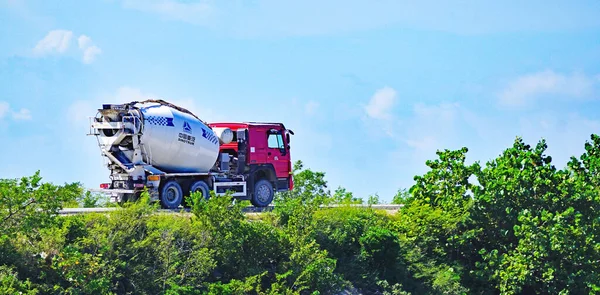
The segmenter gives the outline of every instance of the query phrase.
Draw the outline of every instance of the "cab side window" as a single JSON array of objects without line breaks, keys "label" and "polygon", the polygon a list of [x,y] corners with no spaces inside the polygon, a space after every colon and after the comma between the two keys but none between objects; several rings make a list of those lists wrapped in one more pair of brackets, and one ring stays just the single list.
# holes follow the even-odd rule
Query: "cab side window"
[{"label": "cab side window", "polygon": [[283,149],[284,147],[283,139],[281,134],[279,133],[272,133],[268,135],[268,148],[277,149]]}]

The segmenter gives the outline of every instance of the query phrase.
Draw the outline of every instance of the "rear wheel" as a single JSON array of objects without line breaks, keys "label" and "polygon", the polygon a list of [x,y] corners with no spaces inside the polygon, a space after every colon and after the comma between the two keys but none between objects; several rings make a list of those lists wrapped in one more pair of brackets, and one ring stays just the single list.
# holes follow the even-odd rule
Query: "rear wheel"
[{"label": "rear wheel", "polygon": [[253,195],[251,201],[252,204],[257,207],[265,207],[269,205],[272,201],[274,197],[274,189],[272,183],[265,179],[262,179],[255,183]]},{"label": "rear wheel", "polygon": [[126,203],[131,202],[136,202],[140,197],[141,193],[137,192],[135,193],[126,193],[121,195],[120,200],[118,203],[120,206],[124,206]]},{"label": "rear wheel", "polygon": [[183,198],[183,192],[181,187],[179,183],[174,180],[169,180],[163,187],[160,194],[160,199],[162,207],[168,209],[175,209],[179,207],[182,202]]},{"label": "rear wheel", "polygon": [[193,192],[196,192],[200,193],[201,197],[205,199],[209,199],[210,195],[210,190],[208,186],[205,181],[201,180],[194,182],[190,187],[190,197]]},{"label": "rear wheel", "polygon": [[120,196],[120,200],[117,202],[119,206],[124,206],[129,200],[129,195],[131,194],[123,194]]}]

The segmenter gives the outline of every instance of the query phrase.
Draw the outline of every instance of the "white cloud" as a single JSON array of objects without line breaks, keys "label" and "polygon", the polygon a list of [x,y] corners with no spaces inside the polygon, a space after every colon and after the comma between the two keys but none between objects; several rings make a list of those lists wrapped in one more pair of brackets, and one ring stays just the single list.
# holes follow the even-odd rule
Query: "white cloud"
[{"label": "white cloud", "polygon": [[94,45],[85,49],[83,57],[83,61],[85,64],[89,64],[93,62],[95,59],[95,57],[101,53],[102,53],[102,50],[98,47]]},{"label": "white cloud", "polygon": [[593,95],[595,88],[599,81],[593,78],[582,74],[576,73],[569,75],[554,72],[549,70],[539,72],[522,76],[516,79],[509,84],[499,96],[499,101],[501,105],[508,106],[523,106],[531,104],[536,100],[542,98],[582,99],[591,97]]},{"label": "white cloud", "polygon": [[378,137],[383,135],[392,138],[398,137],[398,126],[402,123],[393,114],[392,112],[397,100],[397,92],[392,88],[387,86],[377,90],[373,95],[372,95],[367,104],[361,106],[362,120],[365,128],[370,136]]},{"label": "white cloud", "polygon": [[[41,40],[36,45],[33,50],[34,54],[38,56],[43,56],[50,53],[57,53],[64,54],[69,49],[73,33],[72,31],[64,30],[52,30]],[[78,37],[77,41],[79,49],[82,51],[82,61],[86,64],[90,64],[95,60],[96,56],[102,53],[102,51],[98,46],[94,45],[90,37],[82,34]]]},{"label": "white cloud", "polygon": [[93,45],[91,38],[85,35],[81,35],[78,39],[78,43],[79,47],[83,52],[83,62],[86,64],[90,64],[95,60],[96,56],[102,53],[101,49],[95,45]]},{"label": "white cloud", "polygon": [[12,117],[13,115],[13,119],[18,120],[29,120],[32,118],[31,113],[28,109],[22,108],[17,112],[13,112]]},{"label": "white cloud", "polygon": [[376,91],[376,92],[371,98],[368,104],[363,108],[368,116],[374,119],[383,120],[391,120],[392,116],[390,111],[396,102],[397,98],[397,92],[392,88],[388,87],[384,87]]},{"label": "white cloud", "polygon": [[53,52],[63,53],[69,48],[73,33],[67,30],[53,30],[48,32],[46,36],[37,43],[33,50],[34,53],[38,55],[42,55]]},{"label": "white cloud", "polygon": [[12,114],[12,119],[17,120],[28,120],[32,119],[30,110],[23,108],[22,108],[18,111],[13,110],[8,102],[0,101],[0,119],[2,119],[8,115],[8,114]]},{"label": "white cloud", "polygon": [[79,48],[83,50],[90,46],[92,44],[91,39],[91,38],[85,35],[80,35],[79,39],[78,37],[78,42]]}]

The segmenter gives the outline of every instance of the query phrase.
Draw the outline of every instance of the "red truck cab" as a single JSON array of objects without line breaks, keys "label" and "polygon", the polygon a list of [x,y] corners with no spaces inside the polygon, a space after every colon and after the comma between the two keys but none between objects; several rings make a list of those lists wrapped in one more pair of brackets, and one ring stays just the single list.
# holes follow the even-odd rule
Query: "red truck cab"
[{"label": "red truck cab", "polygon": [[[293,131],[286,129],[282,123],[269,123],[247,122],[242,123],[220,122],[218,123],[207,123],[211,128],[220,127],[225,127],[229,128],[233,131],[234,137],[231,143],[220,145],[220,152],[225,152],[230,154],[234,157],[238,157],[238,155],[245,155],[238,161],[244,161],[246,169],[244,173],[248,179],[248,191],[254,191],[254,184],[262,179],[268,179],[273,185],[274,190],[278,192],[292,190],[294,185],[292,171],[293,173],[290,151],[290,134],[293,135]],[[237,135],[240,130],[245,133],[246,141],[245,150],[242,154],[238,152],[239,147]]]}]

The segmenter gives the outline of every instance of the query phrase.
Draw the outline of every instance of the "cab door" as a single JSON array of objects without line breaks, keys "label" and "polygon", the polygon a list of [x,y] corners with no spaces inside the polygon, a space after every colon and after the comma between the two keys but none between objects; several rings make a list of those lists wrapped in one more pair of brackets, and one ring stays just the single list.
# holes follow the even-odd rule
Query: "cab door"
[{"label": "cab door", "polygon": [[256,127],[254,128],[249,128],[248,155],[248,159],[250,164],[262,164],[270,162],[267,158],[267,154],[268,150],[265,144],[267,140],[267,128]]},{"label": "cab door", "polygon": [[267,162],[273,164],[278,180],[281,179],[283,182],[283,178],[287,179],[290,175],[290,167],[289,163],[290,159],[290,154],[287,148],[287,144],[284,139],[283,130],[279,129],[268,129],[266,133],[267,137]]}]

